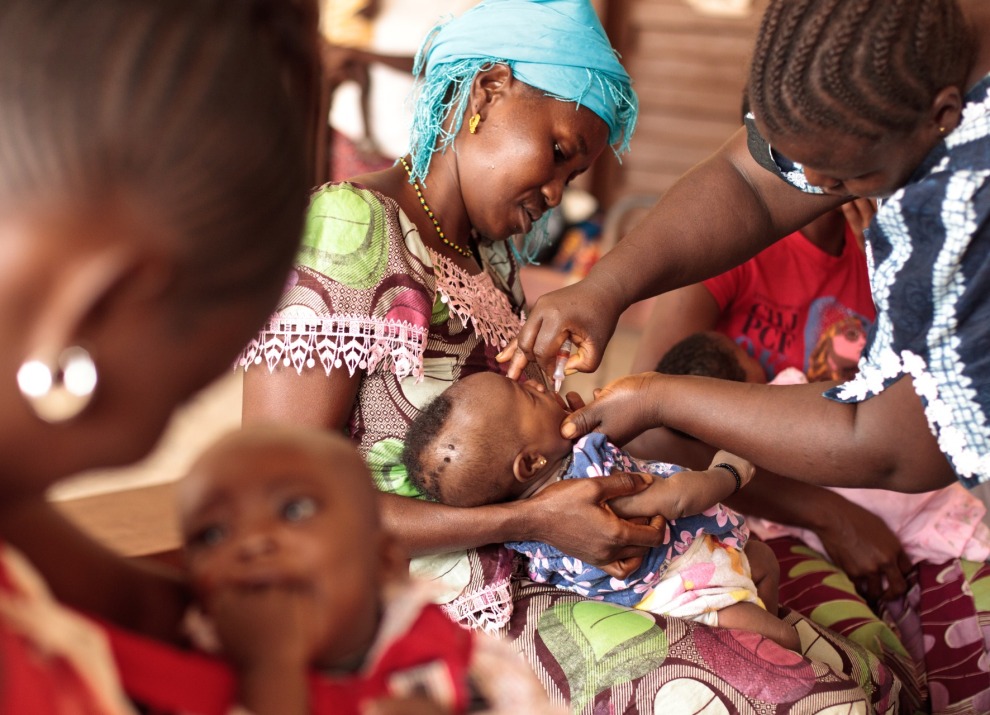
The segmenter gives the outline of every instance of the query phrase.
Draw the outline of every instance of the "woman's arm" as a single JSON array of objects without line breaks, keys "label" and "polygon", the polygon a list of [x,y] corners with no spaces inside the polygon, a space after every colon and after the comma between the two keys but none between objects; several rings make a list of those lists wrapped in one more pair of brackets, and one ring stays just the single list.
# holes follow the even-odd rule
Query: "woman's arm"
[{"label": "woman's arm", "polygon": [[898,537],[880,517],[836,493],[818,486],[794,480],[763,470],[758,470],[756,477],[749,486],[727,501],[729,506],[749,516],[759,517],[809,530],[818,535],[829,559],[847,575],[864,595],[872,599],[898,597],[908,589],[904,576],[912,567]]},{"label": "woman's arm", "polygon": [[[726,499],[743,486],[750,483],[756,468],[749,462],[723,450],[719,450],[714,455],[708,468],[703,470],[686,470],[677,472],[664,479],[655,479],[649,488],[640,494],[613,500],[610,505],[619,513],[628,514],[633,507],[637,515],[647,515],[658,514],[668,520],[674,520],[701,513]],[[740,477],[737,483],[736,474]]]},{"label": "woman's arm", "polygon": [[821,396],[830,384],[780,386],[743,383],[691,376],[675,376],[646,373],[620,378],[601,390],[595,401],[567,417],[561,431],[569,439],[598,428],[621,444],[648,427],[667,426],[689,434],[705,442],[718,444],[766,469],[797,480],[827,486],[873,487],[905,492],[927,491],[950,484],[956,478],[929,427],[910,375],[904,377],[873,398],[857,404],[836,403]]},{"label": "woman's arm", "polygon": [[571,286],[546,294],[536,302],[515,343],[504,351],[499,359],[510,361],[509,376],[518,377],[527,361],[536,360],[545,371],[551,372],[557,348],[569,332],[576,349],[568,367],[589,372],[596,368],[621,312],[633,302],[710,277],[742,263],[771,243],[807,224],[811,219],[843,203],[842,198],[805,194],[759,166],[748,152],[745,129],[740,129],[723,147],[676,182],[640,223],[596,264],[585,279]]},{"label": "woman's arm", "polygon": [[398,535],[407,551],[414,556],[450,551],[509,541],[539,541],[551,544],[567,554],[596,565],[640,555],[649,547],[659,545],[664,533],[651,525],[633,523],[615,516],[605,503],[621,496],[636,494],[648,488],[652,480],[648,475],[623,473],[592,480],[568,480],[551,485],[531,499],[465,509],[389,494],[380,495],[383,521],[387,529]]},{"label": "woman's arm", "polygon": [[69,521],[41,496],[20,499],[6,499],[0,507],[0,536],[21,551],[45,579],[54,596],[63,603],[131,630],[165,641],[176,642],[180,639],[180,624],[190,597],[183,578],[179,572],[164,565],[137,559],[126,559],[95,542]]},{"label": "woman's arm", "polygon": [[344,431],[353,408],[364,373],[357,370],[353,376],[344,369],[335,369],[328,375],[320,369],[310,369],[297,373],[294,369],[281,367],[271,372],[264,366],[257,366],[246,371],[243,377],[242,421],[244,425],[269,422],[319,427],[334,431]]},{"label": "woman's arm", "polygon": [[[596,564],[639,554],[662,541],[662,533],[647,525],[633,524],[617,517],[603,505],[614,496],[636,493],[647,486],[642,480],[623,475],[601,480],[588,487],[577,483],[591,480],[577,480],[548,489],[539,498],[520,502],[464,509],[391,494],[380,494],[380,507],[384,526],[399,538],[405,550],[412,556],[447,552],[508,541],[538,540],[550,543],[568,553]],[[264,369],[251,369],[244,375],[243,423],[272,422],[313,425],[332,430],[344,430],[360,385],[361,373],[350,376],[345,370],[334,370],[328,376],[318,369],[298,374],[292,369],[278,369],[271,373]],[[595,538],[590,538],[586,528],[593,523]]]},{"label": "woman's arm", "polygon": [[[830,560],[845,572],[868,597],[897,598],[907,589],[903,575],[912,567],[899,539],[880,517],[823,487],[781,476],[762,468],[757,468],[754,478],[745,488],[724,500],[726,505],[748,516],[762,518],[812,531],[819,537]],[[663,427],[646,431],[629,445],[630,451],[644,458],[661,459],[699,470],[711,462],[715,449],[701,441],[677,435]],[[887,578],[887,590],[882,587],[882,578]]]}]

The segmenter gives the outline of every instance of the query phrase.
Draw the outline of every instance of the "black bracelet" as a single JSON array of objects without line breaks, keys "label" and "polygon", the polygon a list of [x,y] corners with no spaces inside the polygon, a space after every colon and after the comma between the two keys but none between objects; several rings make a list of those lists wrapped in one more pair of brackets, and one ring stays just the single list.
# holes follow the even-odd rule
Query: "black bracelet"
[{"label": "black bracelet", "polygon": [[713,465],[713,468],[722,468],[730,472],[735,479],[736,485],[732,494],[734,494],[740,490],[742,486],[742,481],[738,470],[732,465],[728,463],[721,463]]}]

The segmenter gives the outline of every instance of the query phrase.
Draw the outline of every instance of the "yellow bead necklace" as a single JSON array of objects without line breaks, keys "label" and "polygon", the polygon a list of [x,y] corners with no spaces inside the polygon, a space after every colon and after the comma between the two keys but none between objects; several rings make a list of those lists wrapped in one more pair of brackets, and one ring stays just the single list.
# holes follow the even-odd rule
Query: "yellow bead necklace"
[{"label": "yellow bead necklace", "polygon": [[[438,236],[444,244],[452,248],[464,257],[473,257],[472,251],[468,248],[463,247],[447,239],[434,213],[426,201],[422,193],[419,183],[413,179],[413,187],[422,207],[432,222],[436,230]],[[412,172],[410,167],[403,156],[398,159],[406,171],[410,178],[412,178]]]}]

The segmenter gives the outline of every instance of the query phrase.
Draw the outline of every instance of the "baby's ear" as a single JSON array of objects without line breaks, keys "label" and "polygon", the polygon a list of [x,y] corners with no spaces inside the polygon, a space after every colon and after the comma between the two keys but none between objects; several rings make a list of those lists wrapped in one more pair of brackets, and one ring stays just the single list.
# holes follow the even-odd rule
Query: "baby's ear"
[{"label": "baby's ear", "polygon": [[525,483],[536,477],[547,464],[547,458],[538,452],[528,451],[520,451],[516,456],[513,462],[513,474],[515,479],[520,482]]}]

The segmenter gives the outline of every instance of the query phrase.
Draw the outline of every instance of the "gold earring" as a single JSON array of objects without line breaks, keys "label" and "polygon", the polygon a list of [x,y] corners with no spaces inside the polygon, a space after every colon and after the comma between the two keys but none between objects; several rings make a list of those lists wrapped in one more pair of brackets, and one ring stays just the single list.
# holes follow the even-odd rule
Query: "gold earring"
[{"label": "gold earring", "polygon": [[54,424],[65,422],[79,415],[89,403],[97,386],[98,378],[97,370],[90,354],[82,347],[71,347],[62,351],[55,360],[33,359],[23,362],[17,374],[18,386],[22,396],[33,411],[43,421]]},{"label": "gold earring", "polygon": [[547,464],[547,460],[544,456],[540,456],[534,463],[534,469],[538,470],[544,468]]},{"label": "gold earring", "polygon": [[940,135],[944,135],[946,132],[946,127],[944,126],[940,126],[939,129],[939,133]]},{"label": "gold earring", "polygon": [[469,120],[468,126],[470,134],[476,134],[478,126],[481,120],[480,113],[475,113]]}]

